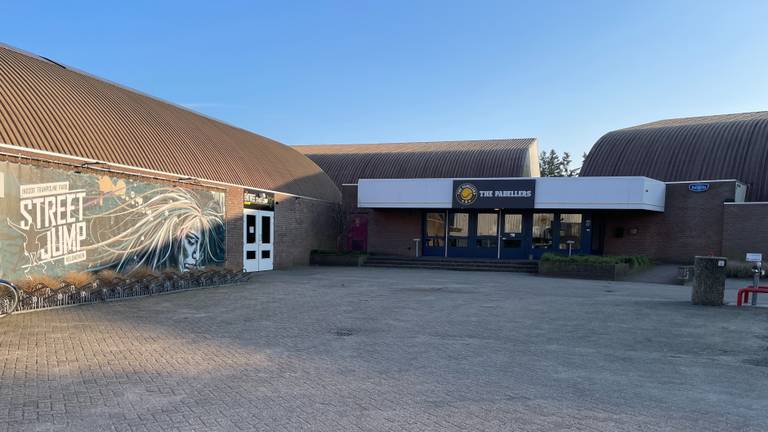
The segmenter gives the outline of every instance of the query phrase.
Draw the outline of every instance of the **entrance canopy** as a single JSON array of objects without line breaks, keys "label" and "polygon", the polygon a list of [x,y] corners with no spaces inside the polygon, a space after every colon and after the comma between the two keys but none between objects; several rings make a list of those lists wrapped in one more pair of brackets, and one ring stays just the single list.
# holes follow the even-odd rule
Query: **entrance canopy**
[{"label": "entrance canopy", "polygon": [[645,177],[544,177],[461,179],[447,178],[417,179],[359,179],[358,184],[358,208],[398,208],[447,209],[452,208],[491,209],[597,209],[664,211],[666,186],[663,182]]}]

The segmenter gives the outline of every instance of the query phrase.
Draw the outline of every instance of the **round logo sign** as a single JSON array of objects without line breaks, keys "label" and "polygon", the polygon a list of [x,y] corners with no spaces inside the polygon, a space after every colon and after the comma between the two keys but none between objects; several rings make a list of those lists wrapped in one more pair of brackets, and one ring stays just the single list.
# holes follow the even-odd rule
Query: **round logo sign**
[{"label": "round logo sign", "polygon": [[469,205],[473,204],[476,200],[478,195],[478,190],[473,184],[469,183],[464,183],[459,186],[456,191],[456,198],[458,202],[463,205]]}]

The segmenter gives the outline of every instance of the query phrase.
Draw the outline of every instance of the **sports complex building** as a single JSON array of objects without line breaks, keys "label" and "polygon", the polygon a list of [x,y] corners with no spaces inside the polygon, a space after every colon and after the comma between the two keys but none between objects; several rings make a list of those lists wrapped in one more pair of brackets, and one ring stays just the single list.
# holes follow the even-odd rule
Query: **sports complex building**
[{"label": "sports complex building", "polygon": [[357,250],[379,255],[537,260],[544,252],[648,256],[659,261],[688,262],[696,255],[724,255],[740,260],[747,251],[768,254],[768,112],[666,120],[609,132],[592,147],[578,177],[539,177],[536,138],[388,144],[289,146],[40,57],[5,46],[0,47],[0,278],[16,278],[26,274],[108,269],[129,272],[139,267],[189,269],[221,264],[251,272],[308,264],[311,250]]}]

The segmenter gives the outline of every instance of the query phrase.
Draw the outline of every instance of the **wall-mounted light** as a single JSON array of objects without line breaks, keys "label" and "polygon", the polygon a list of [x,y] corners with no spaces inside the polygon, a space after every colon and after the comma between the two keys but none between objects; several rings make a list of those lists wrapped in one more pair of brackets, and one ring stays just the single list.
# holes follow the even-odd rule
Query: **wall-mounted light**
[{"label": "wall-mounted light", "polygon": [[100,165],[105,164],[105,162],[97,161],[89,161],[87,162],[81,163],[78,168],[76,168],[74,172],[77,174],[81,174],[82,173],[81,169],[84,168],[88,168],[89,166],[96,165]]}]

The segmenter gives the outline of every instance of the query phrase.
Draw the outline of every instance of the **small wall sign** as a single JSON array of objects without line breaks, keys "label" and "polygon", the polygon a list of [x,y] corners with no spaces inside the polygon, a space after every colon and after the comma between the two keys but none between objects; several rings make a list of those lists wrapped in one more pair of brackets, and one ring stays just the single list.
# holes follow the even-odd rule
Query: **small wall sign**
[{"label": "small wall sign", "polygon": [[708,183],[693,183],[688,185],[688,189],[693,192],[705,192],[710,189],[710,184]]},{"label": "small wall sign", "polygon": [[747,253],[746,256],[746,262],[762,262],[762,254],[760,253]]},{"label": "small wall sign", "polygon": [[243,208],[247,209],[266,210],[274,210],[274,194],[265,192],[245,189],[243,197]]}]

